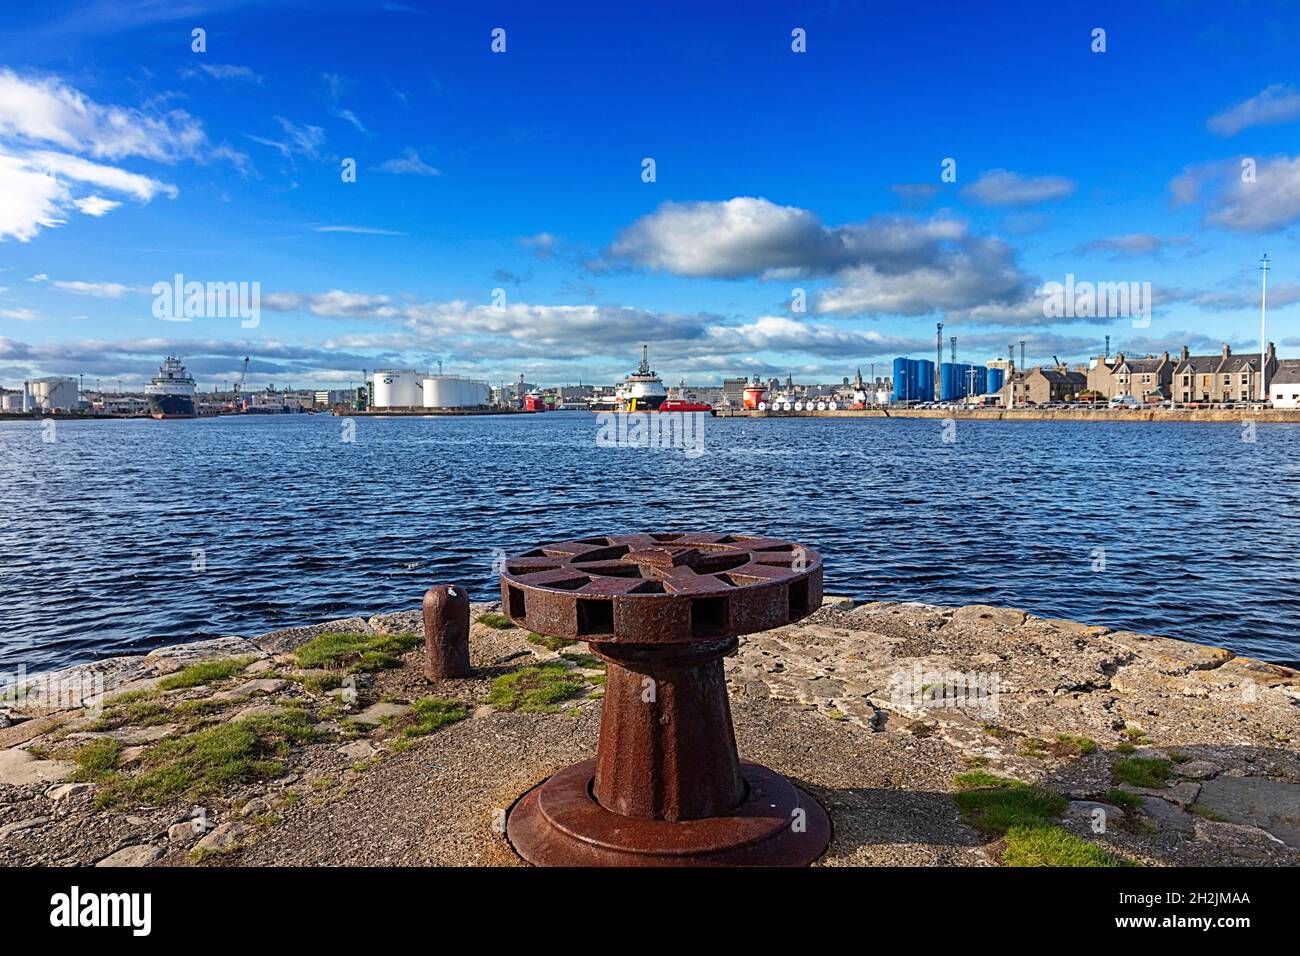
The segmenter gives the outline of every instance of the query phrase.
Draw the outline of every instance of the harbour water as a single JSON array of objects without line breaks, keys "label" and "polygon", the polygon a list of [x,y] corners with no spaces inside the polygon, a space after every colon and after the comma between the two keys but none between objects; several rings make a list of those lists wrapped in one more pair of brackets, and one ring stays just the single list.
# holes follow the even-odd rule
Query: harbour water
[{"label": "harbour water", "polygon": [[527,416],[342,420],[326,416],[245,416],[189,421],[66,421],[50,436],[40,422],[0,422],[0,670],[38,671],[183,641],[414,607],[431,582],[460,581],[481,601],[495,596],[494,557],[549,540],[633,530],[712,530],[779,535],[819,548],[826,558],[826,591],[870,599],[1010,605],[1043,615],[1179,637],[1270,660],[1295,662],[1300,652],[1300,424],[1260,425],[1249,443],[1242,423],[1166,424],[961,421],[949,432],[940,420],[708,419],[702,453],[596,445],[597,420],[584,412]]}]

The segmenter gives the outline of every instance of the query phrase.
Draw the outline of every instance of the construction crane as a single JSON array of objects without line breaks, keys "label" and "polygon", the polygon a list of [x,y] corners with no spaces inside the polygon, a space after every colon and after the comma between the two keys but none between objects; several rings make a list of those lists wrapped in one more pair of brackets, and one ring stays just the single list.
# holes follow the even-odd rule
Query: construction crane
[{"label": "construction crane", "polygon": [[245,383],[248,368],[250,360],[250,356],[245,356],[243,360],[240,376],[234,387],[235,398],[237,398],[242,391]]}]

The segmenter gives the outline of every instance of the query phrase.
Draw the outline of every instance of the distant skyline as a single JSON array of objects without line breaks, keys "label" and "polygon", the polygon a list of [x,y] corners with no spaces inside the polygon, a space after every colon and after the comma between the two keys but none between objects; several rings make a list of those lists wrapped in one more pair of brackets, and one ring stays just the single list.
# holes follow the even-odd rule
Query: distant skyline
[{"label": "distant skyline", "polygon": [[[933,357],[936,320],[958,339],[958,361],[985,363],[1024,338],[1030,363],[1087,360],[1111,337],[1111,352],[1259,350],[1259,256],[1270,253],[1269,334],[1282,357],[1300,357],[1300,8],[1285,2],[911,4],[905,7],[849,2],[700,5],[507,4],[451,10],[416,1],[54,0],[0,11],[0,384],[51,373],[140,383],[171,353],[180,354],[202,387],[234,380],[247,353],[251,385],[339,387],[378,367],[438,368],[495,382],[613,382],[635,367],[643,341],[664,380],[707,384],[743,374],[831,382],[902,355]],[[259,283],[262,307],[255,328],[230,317],[156,317],[151,289],[179,274],[198,283]],[[1042,290],[1066,281],[1150,283],[1155,306],[1148,318],[1045,315]]]}]

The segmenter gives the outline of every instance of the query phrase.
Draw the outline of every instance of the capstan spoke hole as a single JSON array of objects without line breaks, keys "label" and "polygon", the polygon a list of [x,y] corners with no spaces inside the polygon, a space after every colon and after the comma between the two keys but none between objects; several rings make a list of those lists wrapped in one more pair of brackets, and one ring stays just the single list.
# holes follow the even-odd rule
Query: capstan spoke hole
[{"label": "capstan spoke hole", "polygon": [[525,593],[520,589],[513,586],[508,586],[508,611],[511,618],[522,622],[526,617],[526,608]]},{"label": "capstan spoke hole", "polygon": [[727,597],[713,597],[711,598],[694,598],[691,604],[691,616],[692,636],[702,637],[724,633],[727,625]]},{"label": "capstan spoke hole", "polygon": [[611,600],[585,599],[580,598],[577,602],[577,626],[579,635],[613,635],[613,605]]}]

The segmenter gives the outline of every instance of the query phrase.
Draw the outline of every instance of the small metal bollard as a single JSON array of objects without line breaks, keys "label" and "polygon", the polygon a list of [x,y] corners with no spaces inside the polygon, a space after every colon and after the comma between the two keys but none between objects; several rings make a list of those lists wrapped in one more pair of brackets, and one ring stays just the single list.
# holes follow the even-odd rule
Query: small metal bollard
[{"label": "small metal bollard", "polygon": [[437,585],[427,591],[423,600],[423,620],[425,639],[425,676],[431,683],[450,678],[466,677],[471,675],[469,655],[469,624],[470,604],[468,596],[464,589],[454,585]]}]

